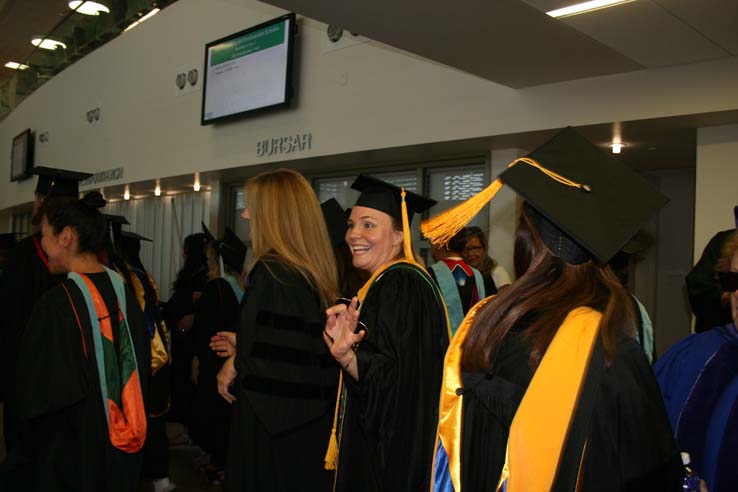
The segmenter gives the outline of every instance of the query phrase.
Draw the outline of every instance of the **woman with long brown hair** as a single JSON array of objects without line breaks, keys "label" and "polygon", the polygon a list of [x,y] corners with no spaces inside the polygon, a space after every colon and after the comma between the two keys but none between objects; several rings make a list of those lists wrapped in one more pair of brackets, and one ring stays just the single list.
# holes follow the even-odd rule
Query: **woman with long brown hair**
[{"label": "woman with long brown hair", "polygon": [[[446,357],[434,481],[434,491],[494,490],[501,486],[508,492],[535,491],[573,491],[680,490],[681,465],[650,363],[635,339],[635,312],[627,294],[606,262],[666,200],[647,182],[594,147],[569,128],[503,173],[499,178],[525,197],[515,241],[515,263],[518,280],[498,295],[482,301],[470,311],[453,340]],[[440,223],[459,213],[459,209],[425,225],[424,232],[437,241],[442,230]],[[617,194],[626,188],[630,191],[627,199]]]},{"label": "woman with long brown hair", "polygon": [[235,355],[227,359],[218,377],[219,393],[234,405],[226,470],[226,483],[228,491],[324,491],[330,489],[332,474],[323,468],[325,446],[330,433],[334,399],[338,378],[338,368],[322,341],[325,311],[338,297],[337,275],[334,255],[318,200],[308,182],[297,172],[285,168],[260,174],[247,182],[245,188],[247,207],[242,216],[249,221],[254,260],[248,275],[241,310]]}]

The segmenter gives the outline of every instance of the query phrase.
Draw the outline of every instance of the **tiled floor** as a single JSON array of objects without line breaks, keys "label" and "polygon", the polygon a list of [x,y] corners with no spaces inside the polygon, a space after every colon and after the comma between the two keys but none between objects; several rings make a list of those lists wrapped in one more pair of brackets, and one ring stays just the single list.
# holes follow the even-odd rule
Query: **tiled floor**
[{"label": "tiled floor", "polygon": [[[210,485],[205,474],[196,469],[193,461],[201,452],[199,448],[191,444],[178,444],[170,446],[170,478],[176,486],[176,492],[221,492],[222,488]],[[181,441],[182,427],[176,424],[168,424],[168,434],[171,442]],[[142,484],[139,492],[149,492],[154,489],[148,484]]]}]

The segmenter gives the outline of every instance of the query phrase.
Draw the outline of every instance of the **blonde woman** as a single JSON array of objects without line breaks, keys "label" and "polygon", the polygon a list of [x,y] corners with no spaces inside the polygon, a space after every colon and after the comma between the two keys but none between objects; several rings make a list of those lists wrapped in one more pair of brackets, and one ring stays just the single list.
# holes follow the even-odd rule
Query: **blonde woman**
[{"label": "blonde woman", "polygon": [[318,200],[307,181],[298,172],[281,169],[261,174],[249,180],[244,188],[247,207],[242,217],[250,222],[254,262],[248,274],[246,291],[242,302],[236,354],[228,359],[218,377],[219,393],[234,405],[226,473],[227,491],[312,491],[331,490],[332,474],[324,470],[323,461],[326,443],[331,430],[334,399],[339,369],[322,341],[322,333],[326,318],[325,311],[338,297],[336,265],[330,241]]}]

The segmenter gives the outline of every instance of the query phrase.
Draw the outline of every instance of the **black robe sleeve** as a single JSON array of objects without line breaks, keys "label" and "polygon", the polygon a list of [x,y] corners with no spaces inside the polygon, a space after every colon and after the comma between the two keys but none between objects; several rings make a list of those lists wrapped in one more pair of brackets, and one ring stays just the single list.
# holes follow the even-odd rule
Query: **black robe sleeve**
[{"label": "black robe sleeve", "polygon": [[428,488],[438,412],[438,405],[443,359],[448,343],[448,329],[439,293],[429,277],[415,268],[401,264],[388,269],[371,287],[361,308],[360,319],[366,326],[367,335],[356,351],[359,378],[358,383],[349,376],[343,377],[349,394],[340,452],[337,490],[424,490]]},{"label": "black robe sleeve", "polygon": [[319,418],[332,411],[338,378],[338,366],[328,351],[322,337],[325,321],[325,314],[316,294],[299,274],[277,261],[259,262],[251,272],[248,287],[241,305],[240,323],[237,335],[237,352],[236,361],[238,398],[247,400],[257,417],[271,434],[283,433]]},{"label": "black robe sleeve", "polygon": [[651,368],[639,344],[631,338],[622,339],[611,365],[604,372],[591,426],[583,468],[584,490],[608,491],[681,491],[682,468],[681,462],[658,384]]}]

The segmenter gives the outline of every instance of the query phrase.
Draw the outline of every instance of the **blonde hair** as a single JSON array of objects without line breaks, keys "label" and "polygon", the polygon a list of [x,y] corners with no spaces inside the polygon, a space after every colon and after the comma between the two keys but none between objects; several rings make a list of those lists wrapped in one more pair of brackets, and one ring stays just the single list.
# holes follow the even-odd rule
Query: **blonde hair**
[{"label": "blonde hair", "polygon": [[332,305],[338,296],[338,277],[335,257],[319,202],[309,183],[302,175],[295,171],[287,169],[279,169],[262,173],[248,180],[245,186],[245,195],[250,216],[250,231],[255,264],[259,260],[269,257],[276,258],[302,275],[319,295],[324,307]]}]

